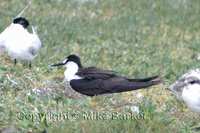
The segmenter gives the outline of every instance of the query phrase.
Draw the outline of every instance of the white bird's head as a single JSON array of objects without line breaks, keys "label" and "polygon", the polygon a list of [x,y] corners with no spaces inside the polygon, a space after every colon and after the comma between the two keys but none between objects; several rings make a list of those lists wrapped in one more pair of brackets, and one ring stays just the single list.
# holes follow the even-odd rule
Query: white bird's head
[{"label": "white bird's head", "polygon": [[200,85],[200,78],[190,75],[192,76],[188,76],[180,79],[170,86],[169,89],[179,98],[181,97],[183,90],[184,89],[185,89],[194,85]]},{"label": "white bird's head", "polygon": [[22,17],[18,17],[13,20],[13,24],[18,24],[22,26],[23,26],[23,28],[27,29],[29,25],[29,22],[26,18]]},{"label": "white bird's head", "polygon": [[193,70],[188,73],[184,74],[181,78],[169,87],[170,90],[176,95],[178,99],[184,101],[185,103],[192,111],[200,113],[200,70],[198,69],[194,70]]}]

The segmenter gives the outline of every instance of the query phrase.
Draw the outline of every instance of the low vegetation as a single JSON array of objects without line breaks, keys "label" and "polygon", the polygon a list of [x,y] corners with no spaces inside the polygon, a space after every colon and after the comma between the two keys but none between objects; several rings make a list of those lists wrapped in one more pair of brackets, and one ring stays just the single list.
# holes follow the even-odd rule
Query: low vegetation
[{"label": "low vegetation", "polygon": [[[37,26],[39,35],[43,43],[43,46],[33,63],[33,68],[29,69],[24,62],[19,62],[15,67],[13,62],[5,53],[1,53],[0,62],[0,130],[6,132],[10,131],[24,133],[41,132],[45,130],[49,133],[61,132],[84,132],[82,133],[95,132],[99,133],[106,132],[117,132],[158,133],[162,132],[167,133],[175,132],[180,133],[185,133],[192,132],[191,128],[199,123],[198,114],[193,113],[187,109],[183,103],[178,101],[166,88],[172,83],[181,75],[191,69],[198,68],[200,65],[199,61],[200,23],[200,1],[196,0],[139,0],[71,0],[32,0],[31,6],[24,14],[31,24]],[[99,96],[90,98],[76,99],[68,97],[64,90],[63,77],[64,68],[59,68],[51,69],[49,65],[62,60],[71,53],[75,53],[81,56],[84,66],[95,66],[106,69],[111,69],[129,77],[138,78],[159,74],[162,76],[164,83],[147,89],[119,94],[107,95]],[[0,1],[0,31],[2,31],[12,22],[12,18],[27,4],[25,0]],[[139,107],[139,114],[137,114],[136,108]],[[45,92],[38,94],[37,90]]]}]

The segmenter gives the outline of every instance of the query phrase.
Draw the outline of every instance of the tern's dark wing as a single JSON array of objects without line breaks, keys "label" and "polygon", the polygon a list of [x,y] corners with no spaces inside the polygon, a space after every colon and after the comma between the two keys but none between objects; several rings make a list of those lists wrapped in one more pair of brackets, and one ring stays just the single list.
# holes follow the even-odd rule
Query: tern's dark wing
[{"label": "tern's dark wing", "polygon": [[116,72],[108,70],[104,70],[94,67],[89,67],[87,68],[78,69],[80,70],[75,74],[78,75],[86,79],[108,79],[112,77],[117,77]]},{"label": "tern's dark wing", "polygon": [[106,80],[102,79],[98,79],[90,80],[84,79],[72,80],[70,83],[71,87],[76,91],[80,93],[85,95],[92,96],[104,94],[108,94],[124,92],[140,89],[149,87],[153,85],[159,84],[162,81],[158,78],[151,81],[143,82],[131,82],[128,80],[122,77],[113,77]]}]

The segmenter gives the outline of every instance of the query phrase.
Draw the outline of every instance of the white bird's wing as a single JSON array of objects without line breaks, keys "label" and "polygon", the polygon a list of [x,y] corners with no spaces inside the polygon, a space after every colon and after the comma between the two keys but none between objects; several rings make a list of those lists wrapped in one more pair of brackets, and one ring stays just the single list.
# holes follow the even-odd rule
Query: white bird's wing
[{"label": "white bird's wing", "polygon": [[32,26],[32,39],[34,44],[37,44],[37,46],[39,49],[42,45],[41,40],[40,40],[38,35],[37,32],[37,28],[38,27]]},{"label": "white bird's wing", "polygon": [[39,39],[38,35],[34,35],[33,33],[32,39],[32,43],[35,48],[39,49],[43,46],[42,45],[40,38]]},{"label": "white bird's wing", "polygon": [[37,33],[36,28],[32,26],[32,32],[34,33],[30,33],[30,37],[29,35],[30,39],[30,43],[29,46],[30,44],[29,51],[34,57],[36,55],[38,51],[42,46],[41,40],[40,39]]}]

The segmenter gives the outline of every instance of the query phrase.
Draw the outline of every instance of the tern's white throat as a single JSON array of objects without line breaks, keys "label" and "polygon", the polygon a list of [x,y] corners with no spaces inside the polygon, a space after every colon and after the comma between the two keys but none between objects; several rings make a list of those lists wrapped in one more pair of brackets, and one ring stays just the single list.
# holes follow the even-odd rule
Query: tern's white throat
[{"label": "tern's white throat", "polygon": [[75,74],[77,73],[79,68],[77,64],[74,62],[70,61],[65,64],[66,69],[64,73],[65,77],[65,81],[68,81],[69,82],[74,79],[80,79],[82,78]]}]

